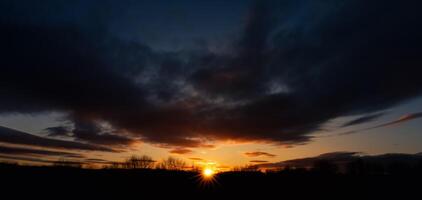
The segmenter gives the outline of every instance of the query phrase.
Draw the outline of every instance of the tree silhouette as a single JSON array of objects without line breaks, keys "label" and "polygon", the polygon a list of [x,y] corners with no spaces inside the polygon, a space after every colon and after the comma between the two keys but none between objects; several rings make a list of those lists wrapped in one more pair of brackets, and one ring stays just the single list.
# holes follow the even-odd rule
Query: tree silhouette
[{"label": "tree silhouette", "polygon": [[104,167],[107,169],[119,169],[124,168],[123,163],[119,162],[113,162],[109,165]]},{"label": "tree silhouette", "polygon": [[169,158],[162,160],[159,164],[158,162],[157,167],[158,169],[173,170],[181,170],[185,168],[186,167],[186,163],[182,160],[177,158],[172,157],[167,157]]},{"label": "tree silhouette", "polygon": [[152,157],[146,155],[140,156],[132,155],[131,157],[126,160],[123,164],[125,169],[149,169],[153,168],[154,164],[155,161],[152,158]]}]

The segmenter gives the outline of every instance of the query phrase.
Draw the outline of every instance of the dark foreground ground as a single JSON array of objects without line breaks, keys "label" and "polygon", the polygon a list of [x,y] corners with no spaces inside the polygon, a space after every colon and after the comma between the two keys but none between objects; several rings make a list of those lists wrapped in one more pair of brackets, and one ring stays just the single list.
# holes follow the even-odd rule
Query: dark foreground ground
[{"label": "dark foreground ground", "polygon": [[117,199],[153,199],[172,198],[176,199],[193,198],[212,198],[216,197],[240,199],[246,197],[280,199],[309,197],[307,198],[332,197],[337,199],[352,198],[369,198],[380,199],[384,197],[394,197],[400,199],[420,199],[422,192],[421,184],[422,180],[420,174],[386,175],[342,175],[314,173],[309,172],[303,173],[290,172],[284,173],[234,172],[221,173],[215,176],[215,181],[203,182],[200,174],[193,172],[154,170],[115,170],[109,169],[97,170],[50,167],[18,167],[0,167],[0,191],[3,196],[14,195],[4,199],[16,199],[21,196],[33,199],[45,198],[63,199],[61,198],[85,199],[89,198],[98,199],[105,197]]}]

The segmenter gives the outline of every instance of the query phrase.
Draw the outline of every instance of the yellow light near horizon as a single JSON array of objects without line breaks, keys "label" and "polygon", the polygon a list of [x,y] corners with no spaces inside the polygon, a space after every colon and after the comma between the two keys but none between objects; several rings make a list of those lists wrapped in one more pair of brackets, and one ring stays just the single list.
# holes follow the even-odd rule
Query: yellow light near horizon
[{"label": "yellow light near horizon", "polygon": [[213,176],[214,175],[214,171],[213,170],[209,168],[206,168],[204,169],[202,175],[203,173],[203,176],[208,178]]}]

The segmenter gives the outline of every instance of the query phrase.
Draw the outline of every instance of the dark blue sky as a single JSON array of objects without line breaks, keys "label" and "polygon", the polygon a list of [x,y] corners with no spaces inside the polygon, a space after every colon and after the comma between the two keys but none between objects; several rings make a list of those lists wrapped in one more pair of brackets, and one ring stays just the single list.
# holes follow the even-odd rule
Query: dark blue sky
[{"label": "dark blue sky", "polygon": [[252,1],[191,1],[186,0],[176,1],[115,1],[110,0],[104,1],[99,1],[92,0],[88,1],[52,1],[47,3],[43,2],[33,1],[21,2],[23,1],[3,2],[2,8],[13,21],[39,25],[61,26],[66,25],[75,25],[88,31],[107,31],[114,36],[122,39],[127,40],[145,43],[159,49],[178,48],[176,49],[204,45],[203,43],[221,40],[228,42],[226,37],[231,34],[236,34],[236,31],[240,31],[240,25],[246,21],[246,15]]}]

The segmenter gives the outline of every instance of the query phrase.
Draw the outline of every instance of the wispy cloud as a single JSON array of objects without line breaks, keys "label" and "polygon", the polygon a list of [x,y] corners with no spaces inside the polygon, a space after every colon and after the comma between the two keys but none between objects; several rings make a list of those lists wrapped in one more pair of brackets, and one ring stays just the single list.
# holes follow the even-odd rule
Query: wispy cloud
[{"label": "wispy cloud", "polygon": [[337,135],[345,135],[354,134],[370,130],[375,129],[397,125],[402,123],[420,118],[422,118],[422,112],[415,112],[417,113],[413,113],[404,115],[397,119],[389,122],[374,126],[366,128],[355,130],[344,132]]},{"label": "wispy cloud", "polygon": [[0,142],[13,144],[28,145],[33,146],[53,148],[60,149],[77,150],[92,151],[97,151],[116,152],[115,150],[107,147],[96,145],[82,143],[78,142],[61,140],[46,138],[34,135],[20,131],[0,126]]},{"label": "wispy cloud", "polygon": [[18,147],[12,147],[4,146],[0,145],[0,154],[20,155],[41,156],[60,156],[76,158],[80,158],[84,157],[80,154],[67,152],[59,151],[43,150],[39,149],[35,149]]},{"label": "wispy cloud", "polygon": [[201,158],[195,157],[191,157],[193,158],[189,158],[190,160],[197,161],[203,161],[203,159]]},{"label": "wispy cloud", "polygon": [[177,154],[187,154],[192,153],[192,150],[185,148],[178,148],[171,150],[170,153]]},{"label": "wispy cloud", "polygon": [[254,152],[245,152],[244,154],[249,157],[257,157],[262,156],[271,157],[275,157],[276,155],[269,153],[260,151],[256,151]]},{"label": "wispy cloud", "polygon": [[262,160],[252,160],[248,162],[255,163],[266,163],[270,161]]},{"label": "wispy cloud", "polygon": [[376,113],[374,114],[366,115],[353,120],[349,121],[345,123],[341,126],[342,128],[345,127],[361,124],[373,121],[373,120],[377,119],[385,114],[386,113]]}]

